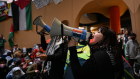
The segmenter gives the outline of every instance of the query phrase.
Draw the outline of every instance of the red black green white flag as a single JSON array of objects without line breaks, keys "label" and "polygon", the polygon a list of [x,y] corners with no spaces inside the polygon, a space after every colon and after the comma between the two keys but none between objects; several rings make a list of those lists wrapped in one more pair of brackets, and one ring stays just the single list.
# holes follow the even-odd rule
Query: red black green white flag
[{"label": "red black green white flag", "polygon": [[12,14],[14,27],[14,31],[23,30],[31,30],[32,28],[32,19],[31,4],[31,0],[18,0],[11,3],[13,4],[11,4],[12,10]]},{"label": "red black green white flag", "polygon": [[8,40],[10,47],[13,47],[14,45],[14,39],[13,41],[14,35],[14,30],[13,23],[10,28],[10,31]]}]

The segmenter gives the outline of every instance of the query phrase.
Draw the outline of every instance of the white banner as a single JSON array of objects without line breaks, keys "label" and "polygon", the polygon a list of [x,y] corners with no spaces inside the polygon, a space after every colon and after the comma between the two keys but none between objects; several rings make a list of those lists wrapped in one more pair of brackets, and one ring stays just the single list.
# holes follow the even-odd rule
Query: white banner
[{"label": "white banner", "polygon": [[58,4],[64,0],[32,0],[37,8],[38,9],[48,5],[48,4],[54,2],[52,3]]},{"label": "white banner", "polygon": [[35,5],[37,8],[41,8],[49,4],[50,0],[35,0],[33,1]]},{"label": "white banner", "polygon": [[58,4],[62,1],[64,0],[53,0],[55,4]]}]

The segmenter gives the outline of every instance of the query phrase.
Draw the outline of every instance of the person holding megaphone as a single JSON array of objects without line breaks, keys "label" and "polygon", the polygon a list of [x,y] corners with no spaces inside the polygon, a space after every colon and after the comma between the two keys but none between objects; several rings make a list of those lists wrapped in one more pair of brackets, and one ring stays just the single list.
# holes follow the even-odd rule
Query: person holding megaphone
[{"label": "person holding megaphone", "polygon": [[74,78],[75,79],[122,79],[123,73],[123,63],[121,57],[121,53],[119,51],[118,44],[115,32],[114,32],[110,29],[107,27],[100,27],[97,32],[94,33],[93,36],[94,41],[89,44],[90,48],[91,55],[90,55],[89,59],[87,59],[85,63],[81,66],[79,62],[76,49],[77,41],[76,41],[73,39],[72,38],[68,44],[68,45],[70,52],[70,63],[72,71]]},{"label": "person holding megaphone", "polygon": [[[33,24],[38,25],[42,27],[43,27],[43,30],[44,28],[46,32],[51,35],[51,41],[48,44],[46,48],[46,52],[48,53],[44,54],[41,54],[37,56],[40,57],[41,60],[46,61],[44,62],[45,68],[43,68],[43,71],[46,71],[47,73],[46,75],[48,76],[45,78],[50,79],[63,79],[64,69],[66,57],[67,55],[68,45],[66,44],[68,44],[67,40],[68,42],[68,38],[67,36],[59,35],[53,35],[53,37],[51,33],[50,32],[50,31],[52,32],[52,28],[51,28],[46,24],[45,23],[41,18],[40,16],[38,17],[34,20]],[[65,21],[64,22],[67,26],[68,22]],[[53,24],[55,23],[54,21]]]},{"label": "person holding megaphone", "polygon": [[[58,36],[63,38],[64,35],[65,37],[65,41],[62,43],[60,45],[58,49],[54,51],[55,52],[51,55],[40,55],[39,57],[43,60],[52,61],[51,68],[49,75],[49,79],[63,79],[64,68],[67,51],[69,48],[70,52],[70,63],[73,75],[75,79],[92,79],[90,78],[99,79],[104,79],[102,78],[109,79],[122,79],[123,66],[120,53],[119,54],[119,49],[117,46],[118,43],[117,42],[116,34],[111,30],[107,27],[100,27],[99,30],[92,35],[94,40],[90,43],[89,44],[89,39],[91,34],[87,32],[84,30],[79,29],[66,26],[67,25],[60,23],[62,22],[55,18],[54,20],[51,28],[47,26],[46,25],[42,20],[43,19],[38,19],[38,22],[36,19],[36,25],[39,25],[43,27],[50,35],[52,40],[54,40],[54,37]],[[82,66],[80,64],[77,55],[76,46],[79,41],[84,44],[88,44],[90,47],[90,56]],[[67,39],[67,36],[72,38],[70,41],[70,43]],[[76,37],[76,41],[75,39]],[[81,41],[82,39],[82,42]]]}]

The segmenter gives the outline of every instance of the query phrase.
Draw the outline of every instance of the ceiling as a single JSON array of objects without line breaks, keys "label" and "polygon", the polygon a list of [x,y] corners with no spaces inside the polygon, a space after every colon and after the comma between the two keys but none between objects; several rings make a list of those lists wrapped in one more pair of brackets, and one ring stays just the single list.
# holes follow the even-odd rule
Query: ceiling
[{"label": "ceiling", "polygon": [[124,0],[93,0],[93,1],[84,6],[82,10],[84,14],[85,13],[100,13],[109,18],[109,8],[113,6],[119,6],[120,10],[120,15],[124,15],[123,14],[128,8],[124,2],[122,1]]},{"label": "ceiling", "polygon": [[[85,5],[81,11],[82,15],[83,14],[80,19],[80,23],[87,24],[85,23],[91,24],[89,23],[93,23],[97,21],[97,16],[94,14],[97,13],[102,14],[104,17],[109,18],[109,11],[110,7],[115,6],[119,6],[120,10],[120,16],[121,16],[125,13],[128,8],[124,2],[122,1],[124,0],[93,0],[93,1]],[[92,18],[89,17],[94,17],[94,19]]]}]

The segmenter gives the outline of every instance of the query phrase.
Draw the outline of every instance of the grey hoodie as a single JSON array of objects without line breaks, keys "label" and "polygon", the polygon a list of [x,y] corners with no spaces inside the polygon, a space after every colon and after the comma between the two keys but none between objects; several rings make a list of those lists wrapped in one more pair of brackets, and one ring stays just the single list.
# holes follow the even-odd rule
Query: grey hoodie
[{"label": "grey hoodie", "polygon": [[135,59],[135,58],[137,55],[137,49],[139,46],[139,42],[138,44],[137,40],[134,40],[130,39],[126,44],[126,51],[125,55],[129,57],[131,59]]}]

